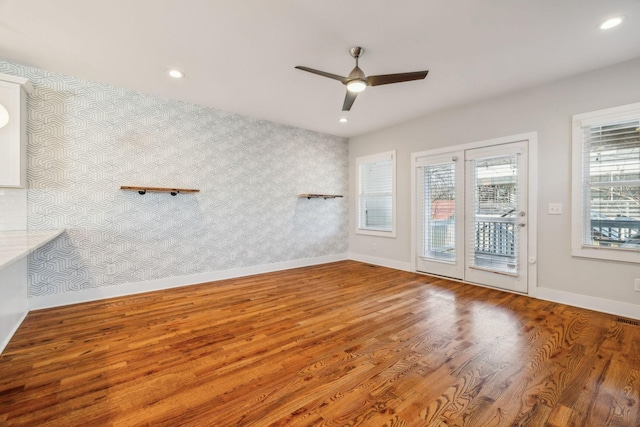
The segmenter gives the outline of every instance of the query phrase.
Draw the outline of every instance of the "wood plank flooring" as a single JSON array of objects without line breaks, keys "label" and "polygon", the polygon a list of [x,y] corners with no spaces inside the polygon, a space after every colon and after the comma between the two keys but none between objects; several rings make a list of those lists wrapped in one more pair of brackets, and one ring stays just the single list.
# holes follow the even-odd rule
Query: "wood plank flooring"
[{"label": "wood plank flooring", "polygon": [[640,426],[640,327],[620,322],[613,316],[436,278],[347,261],[34,312],[29,315],[0,358],[0,426],[390,426]]}]

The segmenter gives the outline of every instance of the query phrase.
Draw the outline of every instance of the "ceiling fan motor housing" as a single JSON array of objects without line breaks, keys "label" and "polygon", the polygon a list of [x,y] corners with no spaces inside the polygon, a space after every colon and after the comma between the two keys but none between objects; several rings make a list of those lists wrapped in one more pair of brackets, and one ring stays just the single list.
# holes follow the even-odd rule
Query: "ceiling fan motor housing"
[{"label": "ceiling fan motor housing", "polygon": [[364,73],[357,65],[350,73],[348,77],[348,81],[355,80],[361,80],[366,81],[366,78]]}]

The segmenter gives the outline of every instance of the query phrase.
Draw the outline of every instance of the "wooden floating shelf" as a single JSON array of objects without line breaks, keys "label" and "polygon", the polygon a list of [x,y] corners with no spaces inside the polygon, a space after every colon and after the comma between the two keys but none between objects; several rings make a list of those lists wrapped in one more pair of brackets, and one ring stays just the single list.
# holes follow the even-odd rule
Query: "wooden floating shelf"
[{"label": "wooden floating shelf", "polygon": [[174,196],[180,193],[193,193],[201,191],[198,189],[171,188],[151,187],[127,186],[121,186],[120,189],[130,191],[136,191],[143,196],[147,192],[167,192]]},{"label": "wooden floating shelf", "polygon": [[301,198],[305,198],[309,199],[314,198],[321,198],[325,199],[334,198],[341,198],[344,196],[342,195],[319,194],[299,194],[298,197]]}]

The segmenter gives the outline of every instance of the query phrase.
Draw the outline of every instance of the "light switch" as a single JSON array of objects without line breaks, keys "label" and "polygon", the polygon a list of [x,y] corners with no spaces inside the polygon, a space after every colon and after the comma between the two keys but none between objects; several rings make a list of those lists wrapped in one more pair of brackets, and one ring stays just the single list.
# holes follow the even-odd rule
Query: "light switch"
[{"label": "light switch", "polygon": [[548,206],[548,214],[551,215],[558,215],[562,214],[562,204],[560,203],[549,203]]}]

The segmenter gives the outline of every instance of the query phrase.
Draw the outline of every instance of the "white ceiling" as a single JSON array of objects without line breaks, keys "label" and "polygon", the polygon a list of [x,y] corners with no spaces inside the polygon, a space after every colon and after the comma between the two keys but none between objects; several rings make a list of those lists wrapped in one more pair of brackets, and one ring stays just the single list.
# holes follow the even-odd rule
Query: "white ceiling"
[{"label": "white ceiling", "polygon": [[[342,136],[358,135],[422,115],[640,57],[640,0],[223,0],[0,0],[0,58],[13,62],[272,121]],[[366,48],[359,65],[367,75],[429,70],[426,80],[367,88],[347,114],[341,112],[345,89],[339,82],[294,69],[297,64],[346,76],[355,64],[347,50],[354,45]],[[605,33],[597,27],[604,19],[618,14],[626,17],[622,25]],[[187,75],[182,81],[168,78],[166,70],[176,67]],[[349,118],[347,125],[337,122],[342,115]]]}]

